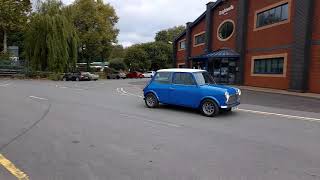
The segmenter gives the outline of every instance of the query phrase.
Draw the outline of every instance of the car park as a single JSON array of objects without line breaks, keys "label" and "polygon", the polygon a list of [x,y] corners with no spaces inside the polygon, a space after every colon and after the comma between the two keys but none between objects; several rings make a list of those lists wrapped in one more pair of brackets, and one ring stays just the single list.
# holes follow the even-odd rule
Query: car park
[{"label": "car park", "polygon": [[147,85],[143,90],[144,92],[144,99],[147,107],[152,108],[158,107],[159,103],[175,105],[198,109],[206,116],[211,117],[216,115],[223,110],[228,112],[237,108],[240,103],[241,90],[233,87],[216,84],[211,76],[206,70],[188,69],[164,69],[156,72],[155,76]]},{"label": "car park", "polygon": [[142,73],[135,71],[131,72],[130,72],[125,76],[128,78],[144,78],[144,75]]},{"label": "car park", "polygon": [[85,72],[72,72],[70,73],[65,73],[62,79],[64,81],[90,81],[90,77],[89,74],[88,74]]},{"label": "car park", "polygon": [[152,78],[154,76],[155,72],[156,71],[150,71],[143,73],[143,74],[145,78]]}]

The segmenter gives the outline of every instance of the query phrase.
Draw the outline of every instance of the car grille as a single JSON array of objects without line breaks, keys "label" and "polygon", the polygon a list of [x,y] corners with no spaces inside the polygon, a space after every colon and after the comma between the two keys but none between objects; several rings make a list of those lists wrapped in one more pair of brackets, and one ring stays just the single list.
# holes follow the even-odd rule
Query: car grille
[{"label": "car grille", "polygon": [[240,101],[240,98],[238,94],[233,94],[235,95],[230,95],[230,97],[228,103],[228,104],[232,104],[236,103]]}]

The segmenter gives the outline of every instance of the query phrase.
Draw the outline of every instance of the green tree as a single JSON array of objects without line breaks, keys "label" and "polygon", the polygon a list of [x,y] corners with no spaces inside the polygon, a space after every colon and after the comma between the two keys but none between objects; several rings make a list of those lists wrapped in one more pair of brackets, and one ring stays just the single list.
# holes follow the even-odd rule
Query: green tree
[{"label": "green tree", "polygon": [[124,58],[125,54],[125,50],[122,45],[113,45],[112,48],[111,53],[109,57],[110,59],[117,58]]},{"label": "green tree", "polygon": [[118,18],[113,7],[109,4],[104,4],[102,0],[76,0],[72,6],[74,15],[72,17],[80,39],[80,44],[81,50],[80,57],[86,60],[88,67],[93,59],[99,59],[103,61],[110,55],[112,44],[116,43],[116,39],[119,31],[115,27],[116,23],[118,22]]},{"label": "green tree", "polygon": [[156,70],[160,69],[167,68],[171,67],[172,59],[172,45],[169,44],[165,42],[159,41],[160,42],[156,42],[146,43],[142,45],[143,49],[144,49],[148,56],[148,58],[151,62],[151,68],[152,70]]},{"label": "green tree", "polygon": [[123,59],[121,58],[113,58],[115,59],[111,59],[109,62],[109,67],[114,69],[117,70],[126,70],[127,68],[126,64],[125,64]]},{"label": "green tree", "polygon": [[150,69],[151,63],[150,59],[148,59],[148,55],[144,48],[142,46],[144,45],[138,44],[127,48],[126,53],[124,60],[124,61],[131,71],[144,71]]},{"label": "green tree", "polygon": [[185,26],[175,26],[175,27],[163,30],[160,31],[156,33],[155,40],[155,41],[159,41],[167,43],[169,42],[173,42],[176,37],[185,30]]},{"label": "green tree", "polygon": [[25,39],[25,52],[26,58],[31,66],[34,70],[61,72],[68,70],[74,69],[76,63],[77,57],[78,37],[75,29],[73,25],[63,13],[63,8],[61,2],[56,0],[49,0],[41,4],[40,7],[36,13],[31,17],[31,20],[27,28]]},{"label": "green tree", "polygon": [[0,3],[0,31],[2,32],[3,36],[3,52],[7,53],[7,43],[8,33],[14,30],[22,29],[26,23],[28,18],[28,16],[31,10],[31,5],[30,0],[1,0]]}]

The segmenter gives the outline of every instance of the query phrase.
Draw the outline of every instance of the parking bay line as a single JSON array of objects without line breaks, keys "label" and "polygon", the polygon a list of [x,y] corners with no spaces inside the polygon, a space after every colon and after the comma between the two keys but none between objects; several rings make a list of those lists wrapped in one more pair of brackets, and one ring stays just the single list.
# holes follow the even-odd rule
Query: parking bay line
[{"label": "parking bay line", "polygon": [[268,115],[272,115],[286,118],[291,119],[297,119],[313,122],[320,122],[320,119],[316,118],[306,117],[299,116],[289,115],[277,113],[266,112],[260,111],[251,110],[245,109],[240,109],[239,107],[238,111],[240,111],[252,113],[257,114]]},{"label": "parking bay line", "polygon": [[[306,117],[291,115],[289,115],[277,113],[268,112],[260,111],[251,110],[247,109],[243,109],[239,108],[238,111],[253,113],[253,114],[270,115],[277,116],[290,119],[297,119],[306,121],[315,122],[320,122],[320,119],[316,118]],[[120,88],[120,90],[122,93],[138,97],[143,98],[143,96],[138,95],[126,92],[123,88]]]},{"label": "parking bay line", "polygon": [[13,175],[18,179],[21,180],[29,180],[29,177],[23,172],[19,169],[10,161],[1,154],[0,155],[0,165],[1,165],[6,169]]}]

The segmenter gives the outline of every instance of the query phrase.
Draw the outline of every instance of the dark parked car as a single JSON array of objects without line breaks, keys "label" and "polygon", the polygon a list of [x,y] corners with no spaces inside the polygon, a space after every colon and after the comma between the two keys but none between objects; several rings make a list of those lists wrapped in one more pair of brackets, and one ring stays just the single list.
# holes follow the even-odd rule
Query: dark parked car
[{"label": "dark parked car", "polygon": [[90,81],[90,77],[87,73],[81,72],[75,72],[71,73],[65,73],[62,79],[64,81],[86,81],[84,80]]},{"label": "dark parked car", "polygon": [[133,72],[131,72],[126,75],[127,78],[144,78],[144,75],[142,73],[135,71]]}]

